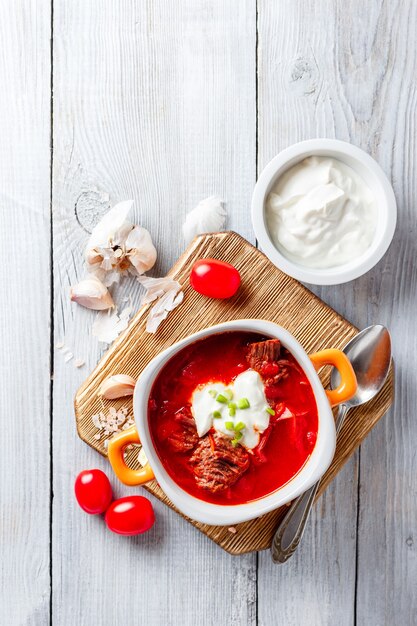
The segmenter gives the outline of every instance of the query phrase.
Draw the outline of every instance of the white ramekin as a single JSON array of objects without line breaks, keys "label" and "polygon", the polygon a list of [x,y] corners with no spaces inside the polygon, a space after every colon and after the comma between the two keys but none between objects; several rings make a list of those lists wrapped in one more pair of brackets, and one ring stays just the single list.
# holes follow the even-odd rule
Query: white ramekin
[{"label": "white ramekin", "polygon": [[[252,200],[252,222],[256,237],[262,250],[275,265],[289,275],[303,282],[320,285],[328,285],[344,283],[355,279],[369,271],[382,257],[388,249],[395,231],[397,211],[393,188],[381,168],[372,157],[359,148],[349,143],[331,139],[313,139],[294,144],[281,152],[271,160],[261,173],[255,187]],[[375,236],[372,244],[364,254],[348,263],[337,267],[326,269],[309,268],[290,260],[279,251],[270,237],[265,218],[265,206],[268,195],[284,172],[303,159],[312,155],[332,157],[345,163],[360,175],[374,193],[378,214],[378,218]]]},{"label": "white ramekin", "polygon": [[[136,428],[145,452],[156,479],[164,492],[177,508],[185,515],[199,522],[216,525],[230,525],[258,517],[294,499],[321,478],[330,465],[334,455],[336,439],[333,414],[325,391],[309,357],[300,344],[290,333],[277,324],[268,321],[252,319],[226,322],[195,333],[165,350],[151,361],[139,377],[134,394],[134,415]],[[303,369],[310,382],[316,400],[319,420],[317,442],[310,457],[299,473],[286,484],[271,494],[245,504],[224,506],[210,503],[194,497],[181,488],[170,476],[164,467],[155,449],[151,436],[148,419],[148,399],[154,382],[161,369],[173,355],[186,346],[210,335],[228,331],[241,331],[258,332],[264,335],[280,339],[282,343],[294,356]],[[112,457],[116,455],[111,448],[112,439],[109,446],[109,458],[115,471],[122,478]],[[138,484],[135,480],[131,482],[123,481],[127,484]],[[129,436],[122,445],[128,445]],[[123,433],[115,438],[126,437]],[[120,448],[118,454],[120,458]]]}]

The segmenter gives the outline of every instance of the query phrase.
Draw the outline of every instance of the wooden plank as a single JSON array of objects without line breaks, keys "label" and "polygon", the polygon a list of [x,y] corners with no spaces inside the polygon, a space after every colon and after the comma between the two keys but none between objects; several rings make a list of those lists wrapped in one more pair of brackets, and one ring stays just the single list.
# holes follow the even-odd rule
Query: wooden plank
[{"label": "wooden plank", "polygon": [[[136,218],[152,232],[160,255],[156,272],[164,273],[183,248],[180,228],[186,212],[204,197],[217,192],[226,198],[231,216],[229,225],[250,237],[249,203],[255,179],[255,0],[207,3],[203,0],[136,2],[86,0],[70,3],[58,0],[54,9],[54,170],[56,339],[64,338],[77,356],[87,357],[86,371],[91,371],[101,352],[90,333],[93,314],[68,302],[68,286],[83,275],[82,249],[88,228],[111,202],[132,197],[136,202]],[[129,540],[108,533],[101,519],[87,517],[74,504],[71,485],[78,470],[91,466],[109,467],[76,436],[71,399],[86,374],[64,363],[57,354],[54,391],[54,494],[53,565],[54,577],[53,616],[58,624],[209,624],[216,623],[247,624],[255,623],[256,556],[250,555],[237,562],[153,498],[158,523],[147,535]],[[127,280],[117,297],[131,293],[137,306],[139,291]],[[140,489],[127,489],[114,481],[116,494],[141,493]]]},{"label": "wooden plank", "polygon": [[356,510],[357,456],[355,454],[325,492],[312,511],[310,520],[301,543],[293,557],[284,566],[273,564],[269,551],[259,553],[258,582],[258,607],[259,623],[268,625],[279,624],[299,626],[314,624],[318,625],[339,623],[344,625],[353,623],[355,606],[354,595],[351,591],[355,585],[355,551],[341,548],[343,541],[352,543],[352,512]]},{"label": "wooden plank", "polygon": [[[416,69],[414,40],[409,25],[416,23],[416,7],[412,1],[382,5],[378,2],[325,3],[291,2],[270,3],[261,1],[259,8],[259,31],[260,170],[273,155],[294,141],[320,136],[335,137],[355,143],[375,157],[393,181],[399,207],[399,223],[394,241],[387,255],[376,268],[355,282],[335,287],[313,288],[316,293],[360,327],[379,322],[386,324],[392,333],[397,373],[396,406],[362,445],[360,459],[360,502],[357,544],[355,539],[356,491],[356,465],[347,466],[334,486],[328,526],[318,528],[313,520],[314,538],[311,534],[303,540],[299,560],[276,570],[265,557],[260,558],[259,585],[259,619],[269,622],[274,604],[284,602],[289,623],[335,624],[412,624],[417,615],[415,587],[417,560],[415,556],[415,459],[414,441],[417,433],[412,407],[416,405],[415,372],[416,331],[415,310],[416,274],[415,269],[415,243],[411,234],[416,226],[415,195],[415,125],[416,101],[414,80]],[[299,588],[303,589],[303,603],[299,601]],[[353,588],[356,574],[356,595]]]},{"label": "wooden plank", "polygon": [[[82,439],[99,452],[105,454],[105,436],[96,441],[97,428],[93,425],[92,416],[103,410],[103,401],[97,394],[102,382],[117,371],[129,374],[136,380],[150,361],[169,345],[202,329],[232,319],[257,318],[262,310],[262,318],[278,323],[294,334],[308,352],[315,352],[325,348],[343,346],[358,330],[296,281],[279,270],[261,253],[236,233],[228,232],[197,237],[169,273],[184,286],[184,304],[172,313],[155,335],[149,336],[145,331],[148,306],[140,310],[126,331],[105,355],[77,393],[75,400],[75,408],[78,432]],[[323,478],[320,493],[325,489],[391,404],[393,391],[392,376],[375,400],[350,412],[339,437],[338,448],[332,464]],[[189,285],[190,269],[196,260],[203,257],[225,259],[238,269],[242,278],[242,288],[235,298],[227,303],[205,298],[195,292]],[[212,526],[193,522],[198,528],[226,550],[236,554],[265,549],[270,546],[274,527],[287,508],[283,507],[258,519],[237,525],[237,534],[232,534],[223,526]],[[131,397],[122,400],[106,402],[104,408],[125,406],[133,414]],[[173,506],[157,484],[153,482],[146,487],[166,504]],[[139,468],[136,452],[133,456],[132,467]],[[324,385],[328,384],[328,374],[323,377]]]},{"label": "wooden plank", "polygon": [[[335,137],[361,144],[360,123],[354,124],[349,105],[345,102],[338,70],[339,59],[345,55],[345,48],[339,47],[339,31],[355,20],[359,3],[319,3],[282,1],[276,3],[260,0],[258,6],[258,97],[259,105],[258,172],[282,149],[297,141],[320,136]],[[261,623],[270,624],[276,620],[276,607],[280,607],[281,622],[295,625],[308,623],[312,626],[329,624],[352,625],[355,618],[357,459],[356,455],[330,487],[313,512],[312,520],[297,554],[283,566],[272,565],[269,553],[260,554],[258,576],[258,615]],[[366,292],[367,277],[351,284],[328,288],[314,288],[312,290],[357,326],[366,327],[368,320]],[[359,103],[363,102],[359,91],[357,97]]]},{"label": "wooden plank", "polygon": [[[417,22],[417,4],[411,0],[405,0],[397,5],[376,3],[370,14],[372,27],[366,37],[368,55],[355,42],[352,47],[355,68],[360,68],[366,95],[366,108],[359,113],[357,105],[353,108],[356,119],[362,113],[362,124],[370,127],[368,139],[373,154],[392,180],[398,205],[399,217],[396,235],[388,253],[369,277],[367,296],[369,319],[381,321],[391,330],[396,368],[396,400],[393,409],[362,446],[360,464],[360,505],[358,535],[357,624],[417,624],[417,498],[417,457],[416,453],[417,429],[415,410],[417,403],[416,375],[417,371],[417,320],[416,316],[417,270],[416,266],[417,188],[416,134],[417,130],[417,95],[415,77],[417,72],[415,26]],[[353,43],[364,34],[356,21],[352,26],[350,38]],[[357,103],[352,82],[347,80],[345,90],[349,102]],[[346,45],[346,30],[340,27],[341,46]],[[343,76],[347,73],[346,60],[342,60],[340,70]],[[389,54],[385,45],[389,33]]]},{"label": "wooden plank", "polygon": [[48,624],[50,592],[49,527],[50,487],[49,434],[50,430],[49,407],[50,367],[49,352],[50,287],[49,283],[50,223],[49,197],[50,185],[50,2],[40,0],[31,2],[1,2],[0,7],[0,34],[1,44],[0,67],[0,175],[1,183],[0,240],[0,261],[3,302],[0,312],[0,332],[3,358],[0,368],[2,384],[1,420],[2,424],[2,451],[0,457],[0,621],[4,624]]}]

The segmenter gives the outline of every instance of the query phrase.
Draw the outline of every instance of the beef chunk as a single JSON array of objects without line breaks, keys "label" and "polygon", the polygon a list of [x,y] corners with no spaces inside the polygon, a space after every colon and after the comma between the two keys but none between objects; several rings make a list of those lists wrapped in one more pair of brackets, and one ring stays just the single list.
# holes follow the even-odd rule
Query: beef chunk
[{"label": "beef chunk", "polygon": [[302,373],[298,365],[293,361],[280,357],[288,354],[285,349],[281,350],[280,340],[276,339],[262,341],[248,345],[247,359],[249,366],[261,375],[268,389],[277,383],[281,380],[287,378],[291,368],[301,374]]},{"label": "beef chunk", "polygon": [[247,355],[247,360],[251,368],[258,372],[262,377],[265,383],[268,385],[276,384],[280,380],[286,376],[286,369],[282,368],[280,359],[281,351],[281,345],[279,339],[273,339],[255,343],[249,345]]},{"label": "beef chunk", "polygon": [[279,339],[272,339],[264,341],[250,344],[248,348],[247,359],[250,366],[253,370],[259,371],[265,362],[269,363],[278,361],[281,353],[281,345]]},{"label": "beef chunk", "polygon": [[195,424],[190,405],[186,405],[175,413],[174,419],[176,424],[178,424],[178,428],[175,428],[168,438],[169,443],[174,450],[178,452],[189,452],[196,446],[199,440]]},{"label": "beef chunk", "polygon": [[293,361],[292,361],[285,359],[281,359],[277,362],[281,368],[287,368],[285,369],[291,368],[300,374],[304,374],[303,373],[300,367]]},{"label": "beef chunk", "polygon": [[249,455],[245,448],[239,445],[234,448],[230,440],[218,433],[210,434],[202,438],[190,459],[190,463],[193,468],[197,484],[201,487],[208,490],[213,493],[227,489],[237,482],[250,465]]}]

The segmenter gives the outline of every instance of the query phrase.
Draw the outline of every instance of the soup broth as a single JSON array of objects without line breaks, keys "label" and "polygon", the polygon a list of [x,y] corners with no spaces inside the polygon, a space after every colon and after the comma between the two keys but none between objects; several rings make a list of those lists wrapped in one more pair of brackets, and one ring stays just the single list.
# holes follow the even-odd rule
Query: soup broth
[{"label": "soup broth", "polygon": [[[305,374],[291,353],[274,340],[252,332],[232,331],[209,336],[183,348],[169,360],[161,370],[153,385],[149,399],[148,416],[151,435],[157,453],[168,474],[184,490],[197,498],[220,505],[236,505],[256,500],[273,492],[291,480],[306,463],[316,443],[318,424],[317,406],[311,386]],[[251,369],[262,388],[261,396],[257,391],[262,412],[262,397],[266,399],[265,414],[262,413],[263,426],[259,426],[254,410],[246,397],[233,397],[232,387],[237,388],[237,377]],[[196,390],[207,390],[213,399],[214,415],[208,415],[212,425],[200,436],[196,430],[197,402]],[[219,429],[233,420],[233,429],[228,437]],[[257,444],[252,447],[245,447],[242,442],[254,440]],[[249,417],[252,411],[253,426],[249,432]],[[230,394],[223,403],[225,391]],[[240,418],[237,424],[236,412]]]}]

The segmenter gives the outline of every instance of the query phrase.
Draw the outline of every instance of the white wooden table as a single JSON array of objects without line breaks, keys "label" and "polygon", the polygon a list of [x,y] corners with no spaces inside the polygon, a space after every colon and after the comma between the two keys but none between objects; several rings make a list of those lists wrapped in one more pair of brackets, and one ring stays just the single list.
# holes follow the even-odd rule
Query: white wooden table
[{"label": "white wooden table", "polygon": [[[0,621],[3,625],[172,625],[409,626],[417,624],[417,465],[416,316],[417,120],[416,55],[417,5],[416,1],[334,0],[52,0],[3,0],[0,4],[0,195],[2,295],[0,326],[3,355],[1,366],[0,543]],[[236,558],[225,553],[157,500],[155,529],[140,538],[122,538],[109,533],[101,520],[81,513],[73,498],[73,481],[80,469],[95,466],[108,470],[107,463],[76,437],[72,401],[76,389],[104,351],[91,335],[91,312],[69,303],[68,287],[84,275],[82,249],[91,227],[110,205],[121,199],[135,198],[136,219],[151,231],[159,252],[158,273],[165,272],[183,248],[181,228],[185,213],[204,197],[217,192],[227,200],[230,227],[254,242],[248,209],[257,174],[276,152],[296,141],[318,136],[336,137],[361,146],[377,159],[393,183],[400,215],[395,239],[387,255],[372,272],[350,284],[313,290],[360,328],[379,321],[391,329],[396,363],[396,403],[317,505],[299,551],[286,566],[273,566],[268,552]],[[77,356],[87,359],[85,368],[77,369],[53,349],[63,337]],[[130,491],[113,481],[118,496]],[[118,293],[125,297],[132,283],[126,282]]]}]

